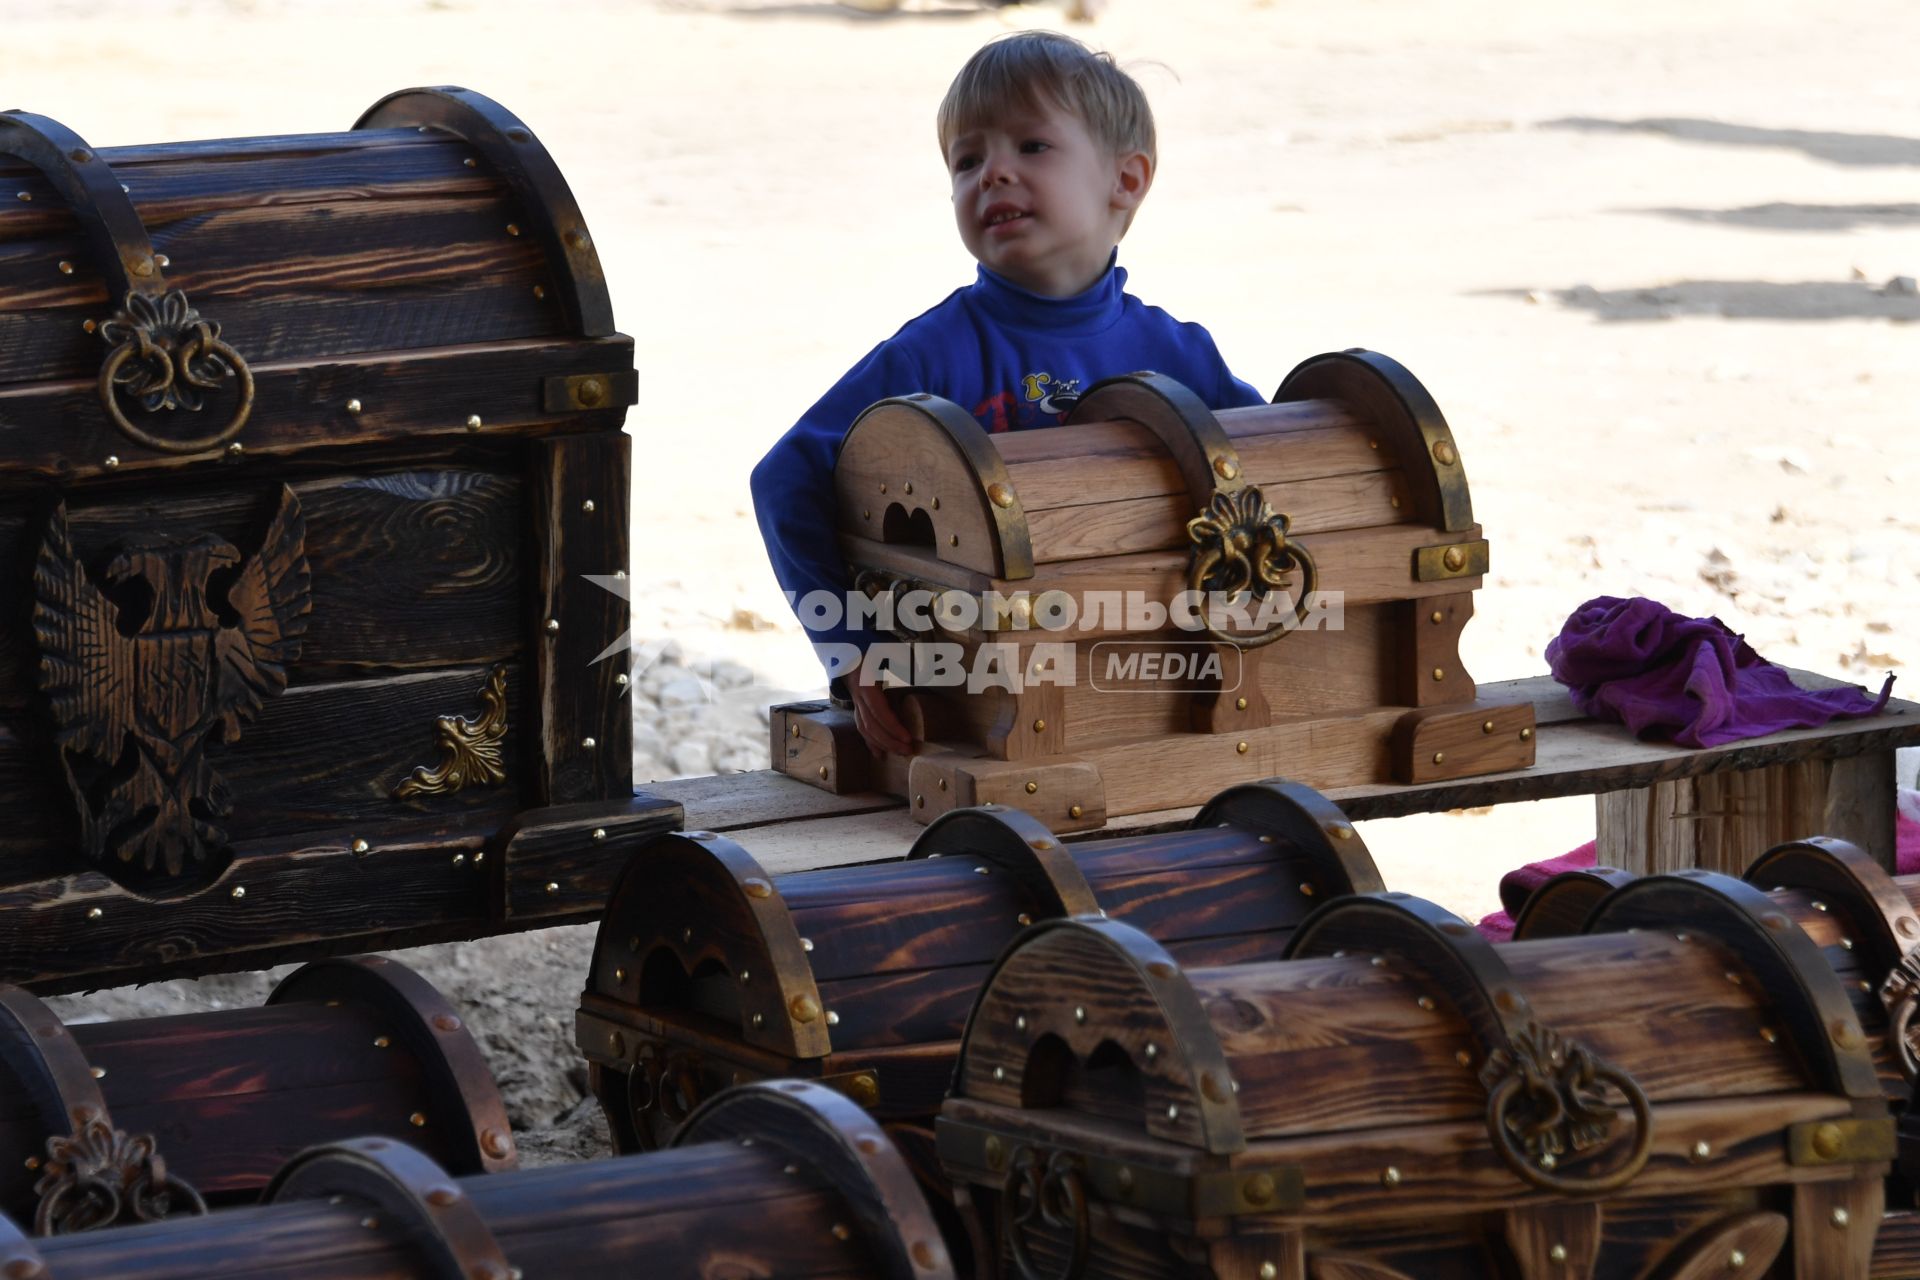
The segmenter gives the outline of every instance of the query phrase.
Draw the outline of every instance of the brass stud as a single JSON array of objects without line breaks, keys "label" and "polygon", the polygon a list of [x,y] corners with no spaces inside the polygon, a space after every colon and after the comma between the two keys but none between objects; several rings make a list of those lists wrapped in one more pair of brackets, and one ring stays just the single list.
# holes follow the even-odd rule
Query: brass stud
[{"label": "brass stud", "polygon": [[879,493],[885,496],[888,492],[888,487],[886,483],[882,482],[879,486]]},{"label": "brass stud", "polygon": [[591,499],[585,499],[581,505],[581,512],[588,514],[592,514],[596,509],[596,503]]},{"label": "brass stud", "polygon": [[800,939],[800,945],[804,953],[811,953],[814,949],[814,943],[809,939],[804,937]]},{"label": "brass stud", "polygon": [[795,997],[790,1003],[789,1010],[794,1020],[801,1023],[809,1023],[819,1017],[821,1010],[818,1001],[811,995],[803,994]]},{"label": "brass stud", "polygon": [[751,1025],[756,1029],[764,1026],[764,1014],[756,1013],[751,1016]]},{"label": "brass stud", "polygon": [[851,1232],[848,1227],[843,1224],[837,1223],[831,1227],[832,1233],[836,1239],[843,1241],[850,1240]]},{"label": "brass stud", "polygon": [[1835,1207],[1830,1214],[1830,1222],[1837,1228],[1843,1228],[1850,1223],[1850,1215],[1847,1209],[1843,1207]]},{"label": "brass stud", "polygon": [[238,441],[234,441],[229,444],[226,451],[229,457],[238,457],[243,455],[244,451],[244,445]]},{"label": "brass stud", "polygon": [[1823,900],[1812,900],[1809,905],[1816,911],[1825,912],[1830,911],[1828,906]]},{"label": "brass stud", "polygon": [[1025,1015],[1017,1015],[1015,1021],[1016,1030],[1023,1031],[1027,1030],[1027,1020]]},{"label": "brass stud", "polygon": [[116,470],[120,465],[120,458],[116,455],[108,455],[103,461],[103,466],[108,470]]},{"label": "brass stud", "polygon": [[366,856],[370,851],[369,842],[362,838],[354,838],[350,844],[350,850],[354,856]]},{"label": "brass stud", "polygon": [[143,277],[149,277],[154,273],[155,265],[151,258],[142,258],[133,266],[134,274]]},{"label": "brass stud", "polygon": [[944,777],[937,780],[937,789],[943,792],[948,789],[948,781]]},{"label": "brass stud", "polygon": [[1843,1134],[1838,1125],[1831,1123],[1823,1123],[1816,1127],[1811,1138],[1811,1146],[1814,1154],[1825,1160],[1832,1160],[1838,1157],[1843,1147]]},{"label": "brass stud", "polygon": [[544,286],[539,285],[535,285],[532,292],[537,300],[543,300],[547,294]]},{"label": "brass stud", "polygon": [[479,431],[484,425],[483,420],[480,415],[474,414],[467,417],[465,424],[467,430],[472,431]]},{"label": "brass stud", "polygon": [[1087,1012],[1084,1006],[1076,1006],[1073,1015],[1075,1023],[1079,1025],[1084,1025],[1087,1020]]},{"label": "brass stud", "polygon": [[1432,669],[1431,677],[1436,683],[1445,680],[1445,672],[1443,668],[1436,667]]},{"label": "brass stud", "polygon": [[83,321],[82,327],[85,332],[90,334],[96,332],[98,325],[97,321],[90,318]]},{"label": "brass stud", "polygon": [[98,1066],[89,1067],[90,1075],[97,1080],[106,1078],[107,1073],[106,1069]]},{"label": "brass stud", "polygon": [[416,1127],[424,1127],[427,1122],[427,1118],[424,1113],[416,1111],[410,1114],[409,1119],[409,1123]]},{"label": "brass stud", "polygon": [[1258,1270],[1259,1280],[1277,1280],[1278,1272],[1276,1264],[1270,1261],[1260,1263]]},{"label": "brass stud", "polygon": [[1495,722],[1490,719],[1483,722],[1482,728],[1483,734],[1490,734],[1494,732],[1495,728]]},{"label": "brass stud", "polygon": [[103,914],[103,910],[99,907],[95,906],[88,909],[86,913],[87,920],[98,920],[102,918]]},{"label": "brass stud", "polygon": [[521,234],[521,230],[517,224],[511,223],[506,224],[506,231],[509,236],[517,237]]},{"label": "brass stud", "polygon": [[1564,1263],[1568,1257],[1568,1251],[1565,1245],[1560,1243],[1554,1243],[1549,1250],[1549,1259],[1556,1263]]},{"label": "brass stud", "polygon": [[1246,1180],[1242,1187],[1242,1194],[1247,1202],[1256,1206],[1264,1206],[1271,1202],[1277,1190],[1275,1181],[1271,1174],[1262,1172],[1254,1175]]},{"label": "brass stud", "polygon": [[549,617],[544,625],[544,629],[549,634],[556,634],[560,629],[560,623],[558,619]]},{"label": "brass stud", "polygon": [[1525,741],[1531,740],[1533,736],[1533,728],[1524,728],[1519,731],[1519,736],[1520,740]]},{"label": "brass stud", "polygon": [[1432,454],[1436,461],[1443,465],[1453,466],[1457,461],[1457,453],[1452,443],[1447,440],[1442,440],[1433,445]]},{"label": "brass stud", "polygon": [[488,1128],[483,1132],[481,1143],[483,1151],[489,1156],[495,1158],[504,1158],[511,1152],[511,1145],[506,1135],[500,1129]]},{"label": "brass stud", "polygon": [[36,1170],[40,1168],[42,1163],[39,1157],[35,1156],[27,1156],[24,1162],[26,1168],[30,1170]]},{"label": "brass stud", "polygon": [[1081,805],[1076,804],[1069,807],[1069,814],[1070,818],[1077,819],[1082,818],[1084,811]]},{"label": "brass stud", "polygon": [[1402,1175],[1396,1166],[1388,1166],[1383,1170],[1380,1179],[1383,1186],[1389,1188],[1397,1187],[1402,1182]]},{"label": "brass stud", "polygon": [[1368,443],[1371,450],[1377,451],[1380,447],[1380,441],[1376,438],[1371,438]]},{"label": "brass stud", "polygon": [[993,1067],[992,1077],[997,1083],[1005,1080],[1005,1073],[1004,1068],[1000,1066]]},{"label": "brass stud", "polygon": [[1733,1270],[1743,1267],[1747,1260],[1747,1255],[1741,1250],[1735,1249],[1729,1252],[1728,1261],[1728,1269]]},{"label": "brass stud", "polygon": [[16,193],[16,198],[23,202],[31,202],[32,196],[30,192],[21,191]]},{"label": "brass stud", "polygon": [[1430,622],[1434,625],[1439,625],[1443,623],[1444,619],[1443,613],[1439,610],[1435,610],[1430,615]]},{"label": "brass stud", "polygon": [[383,1035],[375,1038],[373,1042],[374,1047],[382,1049],[390,1047],[391,1042],[389,1037]]},{"label": "brass stud", "polygon": [[1018,913],[1016,917],[1017,922],[1021,927],[1029,926],[1033,923],[1032,918],[1029,913]]},{"label": "brass stud", "polygon": [[1036,794],[1039,788],[1037,781],[1028,781],[1025,785],[1025,790],[1027,794]]},{"label": "brass stud", "polygon": [[1243,755],[1248,753],[1250,749],[1250,744],[1246,741],[1239,741],[1236,745],[1236,752]]},{"label": "brass stud", "polygon": [[990,874],[990,868],[984,865],[978,865],[973,868],[974,875],[986,876]]},{"label": "brass stud", "polygon": [[74,271],[73,263],[63,260],[58,263],[58,269],[62,275],[72,275]]},{"label": "brass stud", "polygon": [[911,480],[903,484],[903,493],[910,496],[913,492],[913,486]]},{"label": "brass stud", "polygon": [[1344,840],[1353,838],[1355,833],[1353,828],[1347,824],[1330,828],[1331,835],[1337,839]]},{"label": "brass stud", "polygon": [[354,415],[360,415],[363,411],[363,403],[357,398],[351,398],[345,403],[345,408],[348,413]]},{"label": "brass stud", "polygon": [[1159,1051],[1157,1045],[1150,1042],[1145,1046],[1144,1051],[1145,1057],[1150,1061],[1157,1058]]},{"label": "brass stud", "polygon": [[1445,755],[1444,751],[1436,751],[1431,758],[1434,765],[1440,765],[1444,763]]},{"label": "brass stud", "polygon": [[171,261],[169,256],[165,254],[155,254],[155,261],[159,267],[166,268],[171,266]]},{"label": "brass stud", "polygon": [[1215,459],[1213,466],[1215,471],[1222,479],[1231,481],[1239,475],[1239,469],[1232,460],[1223,457]]},{"label": "brass stud", "polygon": [[1459,546],[1450,546],[1444,552],[1442,558],[1443,564],[1447,570],[1457,572],[1463,568],[1466,562],[1465,553]]},{"label": "brass stud", "polygon": [[1033,722],[1033,731],[1037,733],[1046,731],[1046,721],[1043,719],[1035,719]]},{"label": "brass stud", "polygon": [[549,894],[556,894],[560,888],[558,882],[550,881],[545,884],[545,892]]},{"label": "brass stud", "polygon": [[581,741],[581,747],[585,750],[591,750],[596,748],[597,742],[595,738],[591,736],[585,736]]},{"label": "brass stud", "polygon": [[1703,1162],[1709,1159],[1712,1154],[1711,1145],[1705,1140],[1695,1141],[1690,1150],[1690,1159],[1696,1163]]},{"label": "brass stud", "polygon": [[1466,1050],[1457,1050],[1454,1056],[1457,1064],[1463,1067],[1470,1067],[1472,1062],[1472,1055]]},{"label": "brass stud", "polygon": [[1425,995],[1418,997],[1417,1003],[1422,1010],[1433,1011],[1436,1007],[1435,1003],[1431,997]]},{"label": "brass stud", "polygon": [[1300,892],[1303,896],[1310,897],[1314,896],[1316,891],[1314,885],[1310,882],[1301,882],[1298,887]]},{"label": "brass stud", "polygon": [[584,232],[577,229],[568,233],[566,239],[567,245],[576,251],[585,249],[588,243],[588,239]]},{"label": "brass stud", "polygon": [[949,535],[949,547],[957,548],[959,544],[959,540],[957,535]]},{"label": "brass stud", "polygon": [[925,798],[924,794],[916,794],[914,800],[916,808],[925,808]]},{"label": "brass stud", "polygon": [[463,161],[463,166],[470,168],[477,168],[477,160],[473,157],[466,157]]},{"label": "brass stud", "polygon": [[818,776],[823,780],[827,779],[829,775],[829,769],[827,765],[823,765],[818,767]]},{"label": "brass stud", "polygon": [[602,827],[595,827],[591,834],[591,839],[597,842],[604,841],[607,837],[606,829]]},{"label": "brass stud", "polygon": [[615,974],[616,981],[624,981],[627,973],[623,967],[616,967]]},{"label": "brass stud", "polygon": [[1843,937],[1839,939],[1839,944],[1844,950],[1851,951],[1854,949],[1854,942],[1849,938]]},{"label": "brass stud", "polygon": [[870,508],[863,508],[862,513],[863,519],[870,521],[872,517]]},{"label": "brass stud", "polygon": [[235,885],[230,892],[230,897],[236,900],[244,899],[246,895],[245,887],[241,885]]},{"label": "brass stud", "polygon": [[1767,1043],[1772,1044],[1777,1042],[1777,1034],[1771,1027],[1763,1027],[1760,1031],[1761,1038]]},{"label": "brass stud", "polygon": [[1397,494],[1390,494],[1390,506],[1394,509],[1399,509],[1402,505],[1402,498]]},{"label": "brass stud", "polygon": [[363,1229],[371,1230],[377,1228],[379,1220],[376,1216],[369,1215],[360,1219],[359,1224]]},{"label": "brass stud", "polygon": [[1167,1109],[1167,1117],[1170,1121],[1179,1119],[1179,1108],[1177,1104],[1170,1104]]},{"label": "brass stud", "polygon": [[840,1019],[838,1014],[832,1011],[828,1011],[825,1016],[826,1023],[830,1027],[839,1025]]},{"label": "brass stud", "polygon": [[1004,509],[1012,506],[1014,499],[1013,493],[1006,485],[999,483],[989,485],[988,492],[989,498],[995,505]]},{"label": "brass stud", "polygon": [[1236,699],[1236,710],[1245,711],[1248,707],[1248,700],[1244,697],[1240,697]]},{"label": "brass stud", "polygon": [[743,880],[742,885],[746,893],[751,897],[762,899],[770,897],[772,893],[772,886],[767,880],[756,877],[751,877]]},{"label": "brass stud", "polygon": [[1551,1151],[1542,1153],[1538,1162],[1541,1168],[1547,1170],[1551,1170],[1557,1166],[1557,1158]]}]

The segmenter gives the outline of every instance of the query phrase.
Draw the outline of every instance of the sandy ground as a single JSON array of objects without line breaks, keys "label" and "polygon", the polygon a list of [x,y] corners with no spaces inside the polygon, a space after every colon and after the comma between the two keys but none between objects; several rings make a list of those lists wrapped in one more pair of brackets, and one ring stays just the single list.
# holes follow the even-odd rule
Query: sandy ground
[{"label": "sandy ground", "polygon": [[[1210,327],[1236,372],[1267,387],[1308,354],[1363,345],[1398,357],[1429,386],[1458,435],[1495,563],[1465,641],[1480,679],[1531,673],[1563,616],[1589,595],[1647,593],[1689,613],[1717,613],[1774,659],[1868,680],[1915,657],[1920,444],[1913,433],[1920,299],[1887,282],[1920,274],[1920,104],[1910,92],[1920,9],[1894,2],[1358,0],[1334,7],[1281,0],[1119,1],[1083,35],[1134,65],[1157,105],[1163,166],[1121,257],[1142,297]],[[972,274],[952,228],[931,120],[943,86],[973,47],[1007,27],[1062,25],[1053,4],[994,11],[926,0],[879,18],[808,0],[612,3],[234,3],[162,5],[169,56],[152,56],[151,5],[3,0],[0,79],[7,100],[63,120],[97,144],[343,128],[380,95],[408,84],[461,83],[498,97],[539,132],[567,175],[599,241],[622,327],[636,337],[645,390],[635,413],[635,638],[679,646],[640,702],[641,777],[757,764],[762,706],[819,679],[765,567],[749,511],[746,474],[763,449],[863,351]],[[470,1008],[538,1150],[591,1150],[594,1131],[568,1083],[568,1023],[587,931],[576,930],[418,953],[412,958]],[[1499,871],[1589,836],[1591,804],[1574,800],[1368,825],[1366,835],[1391,882],[1473,916],[1490,908]],[[257,978],[116,994],[85,1007],[112,1013],[257,995]]]}]

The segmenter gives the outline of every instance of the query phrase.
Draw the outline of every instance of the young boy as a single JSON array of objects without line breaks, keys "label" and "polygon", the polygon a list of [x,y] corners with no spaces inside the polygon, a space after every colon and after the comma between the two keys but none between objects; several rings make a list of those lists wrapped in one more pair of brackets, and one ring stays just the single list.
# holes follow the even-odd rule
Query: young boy
[{"label": "young boy", "polygon": [[[1205,329],[1178,321],[1124,293],[1126,274],[1115,265],[1117,246],[1150,188],[1156,165],[1154,125],[1143,91],[1113,60],[1064,35],[1021,31],[980,48],[962,69],[937,110],[938,140],[951,177],[954,212],[962,242],[980,265],[976,281],[912,320],[858,363],[763,458],[751,476],[757,516],[778,582],[797,599],[825,590],[844,602],[851,580],[836,547],[833,470],[841,437],[863,409],[887,397],[926,391],[967,407],[990,433],[1058,425],[1085,388],[1108,376],[1146,368],[1175,378],[1216,409],[1263,403],[1265,397],[1230,374]],[[847,678],[860,732],[874,748],[907,755],[914,743],[879,686],[862,682],[856,669]],[[809,630],[813,643],[867,647],[874,638],[843,626]]]}]

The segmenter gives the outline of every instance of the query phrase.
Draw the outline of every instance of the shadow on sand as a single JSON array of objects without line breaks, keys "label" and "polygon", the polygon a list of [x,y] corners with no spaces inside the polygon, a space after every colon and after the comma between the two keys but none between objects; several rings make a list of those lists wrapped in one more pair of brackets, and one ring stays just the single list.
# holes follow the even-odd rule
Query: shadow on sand
[{"label": "shadow on sand", "polygon": [[1762,128],[1705,119],[1679,118],[1650,118],[1635,120],[1606,120],[1581,116],[1542,122],[1540,128],[1591,132],[1646,133],[1713,145],[1740,147],[1765,147],[1797,150],[1815,159],[1847,166],[1920,166],[1920,140],[1895,136]]},{"label": "shadow on sand", "polygon": [[664,8],[672,11],[746,19],[793,18],[826,20],[852,24],[880,22],[965,19],[976,16],[981,10],[1001,7],[992,0],[947,4],[932,8],[898,9],[873,11],[825,0],[665,0]]},{"label": "shadow on sand", "polygon": [[[1885,292],[1880,286],[1850,282],[1681,281],[1661,285],[1605,291],[1583,285],[1544,294],[1566,308],[1587,311],[1603,322],[1637,322],[1701,316],[1738,320],[1818,320],[1885,319],[1903,322],[1920,320],[1920,296]],[[1478,296],[1541,297],[1538,293],[1525,290],[1494,290]]]},{"label": "shadow on sand", "polygon": [[1732,209],[1645,208],[1620,210],[1629,213],[1656,215],[1685,221],[1766,231],[1842,232],[1862,227],[1912,228],[1920,225],[1920,204],[1846,205],[1817,205],[1786,203],[1771,203]]}]

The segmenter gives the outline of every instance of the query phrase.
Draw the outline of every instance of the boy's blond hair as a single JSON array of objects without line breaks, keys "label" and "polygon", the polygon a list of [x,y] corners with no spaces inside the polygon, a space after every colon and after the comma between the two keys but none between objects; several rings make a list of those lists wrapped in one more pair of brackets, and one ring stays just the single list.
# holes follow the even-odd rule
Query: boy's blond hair
[{"label": "boy's blond hair", "polygon": [[1116,156],[1141,151],[1157,166],[1155,128],[1151,110],[1142,88],[1105,52],[1095,52],[1073,37],[1046,31],[1022,31],[996,38],[977,51],[960,70],[939,107],[936,119],[938,138],[943,157],[955,138],[1018,109],[1037,110],[1049,104],[1073,113],[1085,124],[1094,140]]}]

